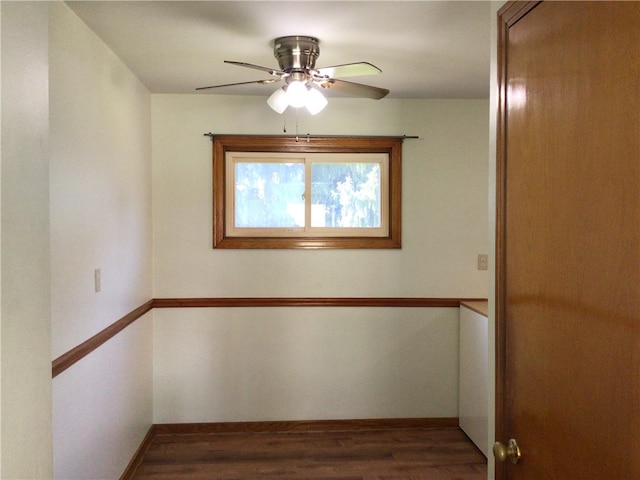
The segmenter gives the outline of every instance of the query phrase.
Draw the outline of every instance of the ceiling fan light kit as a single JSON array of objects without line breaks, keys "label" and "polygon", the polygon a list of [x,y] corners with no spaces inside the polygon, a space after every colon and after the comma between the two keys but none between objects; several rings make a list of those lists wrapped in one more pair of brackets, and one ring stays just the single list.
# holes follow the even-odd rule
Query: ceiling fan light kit
[{"label": "ceiling fan light kit", "polygon": [[288,107],[297,108],[305,107],[313,115],[319,113],[328,103],[326,98],[316,87],[327,89],[353,96],[374,99],[381,99],[389,93],[387,89],[341,80],[333,77],[357,76],[379,74],[382,70],[367,62],[362,62],[339,65],[318,69],[314,67],[320,52],[318,38],[305,36],[287,36],[274,39],[274,55],[278,61],[280,70],[242,62],[224,61],[227,63],[263,71],[276,78],[196,88],[199,90],[248,84],[269,84],[284,80],[286,85],[273,92],[266,102],[276,112],[282,114]]},{"label": "ceiling fan light kit", "polygon": [[284,87],[276,89],[267,100],[267,104],[277,113],[281,114],[290,106],[294,108],[306,107],[311,115],[315,115],[324,109],[328,102],[321,92],[314,88],[299,81],[295,81]]}]

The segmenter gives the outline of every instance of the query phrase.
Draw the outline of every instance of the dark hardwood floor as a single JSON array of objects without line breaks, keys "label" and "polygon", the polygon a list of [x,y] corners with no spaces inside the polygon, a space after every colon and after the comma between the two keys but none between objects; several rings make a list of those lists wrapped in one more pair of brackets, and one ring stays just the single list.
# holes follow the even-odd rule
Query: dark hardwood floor
[{"label": "dark hardwood floor", "polygon": [[272,479],[287,480],[313,479],[342,480],[485,480],[487,476],[487,460],[459,428],[425,428],[418,429],[365,430],[361,431],[228,433],[156,434],[132,478],[136,480],[181,480],[185,479],[228,480]]}]

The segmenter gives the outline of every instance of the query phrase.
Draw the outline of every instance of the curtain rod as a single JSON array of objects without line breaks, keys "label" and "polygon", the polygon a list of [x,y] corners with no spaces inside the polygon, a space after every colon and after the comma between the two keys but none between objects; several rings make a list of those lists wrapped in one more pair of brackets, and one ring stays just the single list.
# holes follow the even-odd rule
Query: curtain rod
[{"label": "curtain rod", "polygon": [[217,136],[226,136],[249,137],[254,136],[280,138],[294,138],[297,140],[301,137],[308,140],[315,138],[385,138],[408,139],[419,139],[419,136],[399,135],[366,135],[362,136],[354,135],[314,135],[310,134],[294,135],[262,135],[226,134],[216,134],[209,132],[202,135],[208,136],[212,139]]}]

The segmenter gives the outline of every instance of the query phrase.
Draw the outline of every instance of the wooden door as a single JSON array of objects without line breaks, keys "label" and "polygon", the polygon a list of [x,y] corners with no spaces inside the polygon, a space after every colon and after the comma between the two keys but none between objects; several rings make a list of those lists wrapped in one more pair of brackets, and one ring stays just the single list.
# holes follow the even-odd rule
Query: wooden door
[{"label": "wooden door", "polygon": [[496,478],[569,480],[640,479],[640,2],[550,2],[513,2],[499,11],[499,68],[501,79],[498,152],[497,319],[497,403],[496,440],[504,443],[515,437],[523,454],[517,465],[507,461],[496,464]]}]

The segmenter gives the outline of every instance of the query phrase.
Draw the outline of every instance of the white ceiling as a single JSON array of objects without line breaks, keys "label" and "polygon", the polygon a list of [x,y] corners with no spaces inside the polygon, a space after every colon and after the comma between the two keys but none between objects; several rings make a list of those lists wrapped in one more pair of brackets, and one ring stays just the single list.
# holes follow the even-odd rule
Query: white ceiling
[{"label": "white ceiling", "polygon": [[[488,1],[288,1],[93,1],[66,2],[136,75],[152,93],[195,93],[196,87],[264,79],[270,76],[260,71],[223,63],[223,60],[241,61],[271,68],[279,68],[273,53],[273,41],[276,37],[290,35],[314,36],[320,39],[320,54],[315,67],[366,61],[378,66],[383,73],[375,76],[349,77],[349,81],[368,84],[390,89],[389,98],[487,98],[489,93],[490,10]],[[274,88],[268,85],[245,85],[208,90],[204,94],[269,95]]]}]

